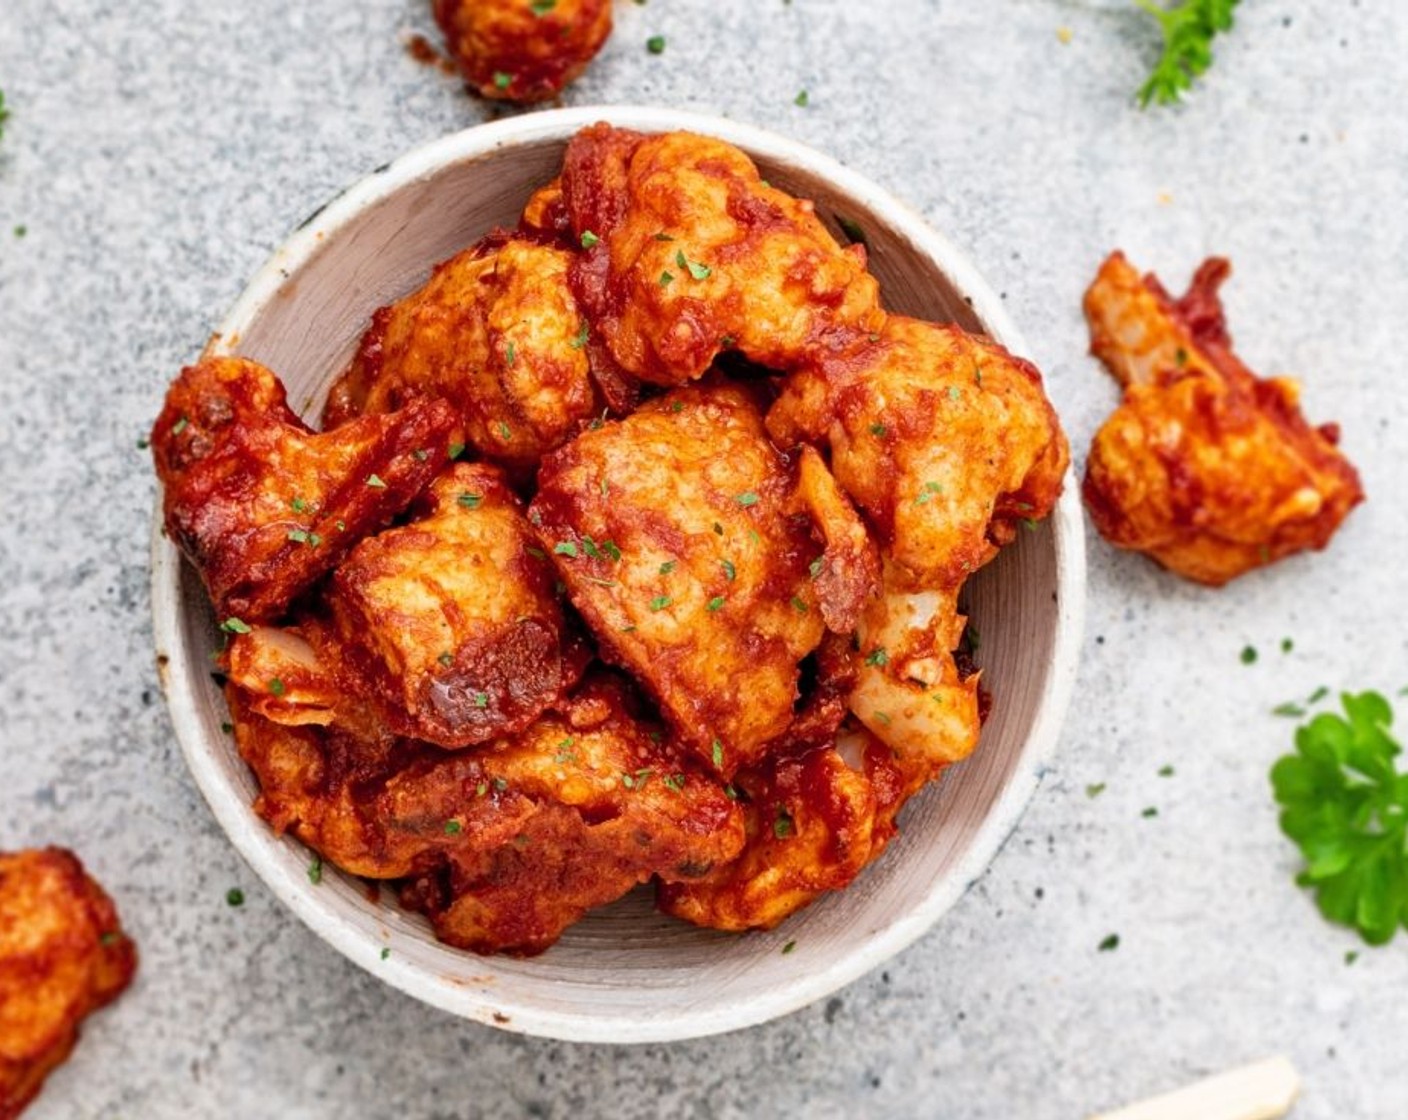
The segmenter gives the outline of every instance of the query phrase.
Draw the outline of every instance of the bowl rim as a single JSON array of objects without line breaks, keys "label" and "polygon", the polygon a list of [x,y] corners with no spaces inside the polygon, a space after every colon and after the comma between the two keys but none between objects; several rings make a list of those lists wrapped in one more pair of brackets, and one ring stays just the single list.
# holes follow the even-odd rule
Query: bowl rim
[{"label": "bowl rim", "polygon": [[[151,597],[159,677],[175,733],[192,776],[221,828],[251,869],[306,926],[355,964],[410,996],[454,1015],[518,1033],[566,1041],[624,1043],[683,1041],[755,1026],[798,1010],[850,984],[920,939],[986,871],[1016,827],[1053,754],[1076,681],[1086,600],[1084,524],[1079,499],[1069,468],[1063,492],[1049,520],[1055,556],[1057,599],[1053,652],[1027,737],[1012,764],[1010,776],[957,862],[908,912],[866,937],[857,949],[817,971],[799,972],[793,984],[725,1008],[683,1006],[668,1018],[589,1015],[516,1002],[511,991],[480,992],[400,954],[382,958],[382,944],[339,918],[307,880],[276,857],[282,839],[264,824],[226,780],[204,734],[182,634],[181,555],[163,531],[162,492],[158,483],[153,519]],[[998,297],[961,252],[913,209],[871,181],[814,148],[755,126],[690,111],[631,105],[598,106],[539,111],[473,126],[417,147],[345,188],[300,225],[260,268],[213,335],[206,353],[233,352],[246,328],[325,241],[386,197],[450,164],[476,159],[507,147],[562,140],[598,120],[647,132],[685,129],[715,137],[823,178],[901,231],[913,249],[933,261],[965,298],[992,337],[1020,355],[1027,350]]]}]

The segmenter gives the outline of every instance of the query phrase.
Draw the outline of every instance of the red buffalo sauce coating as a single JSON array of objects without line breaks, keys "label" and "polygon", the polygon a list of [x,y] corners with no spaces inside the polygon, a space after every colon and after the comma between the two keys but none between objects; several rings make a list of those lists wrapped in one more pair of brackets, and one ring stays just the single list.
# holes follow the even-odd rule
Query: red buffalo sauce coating
[{"label": "red buffalo sauce coating", "polygon": [[270,371],[248,360],[215,357],[185,369],[171,387],[152,431],[151,444],[161,483],[167,532],[197,568],[222,618],[233,616],[247,622],[272,619],[341,560],[362,535],[383,525],[405,508],[445,464],[457,419],[451,407],[437,400],[413,401],[401,412],[361,419],[325,435],[312,432],[288,407],[283,387]]}]

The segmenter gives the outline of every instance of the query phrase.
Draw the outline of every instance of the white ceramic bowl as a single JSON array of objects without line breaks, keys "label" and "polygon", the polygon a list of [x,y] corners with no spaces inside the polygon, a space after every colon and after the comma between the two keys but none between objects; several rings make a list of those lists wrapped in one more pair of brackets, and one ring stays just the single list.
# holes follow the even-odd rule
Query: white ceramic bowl
[{"label": "white ceramic bowl", "polygon": [[[159,665],[172,719],[192,774],[230,840],[273,892],[319,935],[360,966],[421,1000],[469,1019],[525,1033],[569,1040],[630,1043],[685,1039],[763,1023],[827,995],[874,968],[924,934],[984,870],[1016,824],[1056,740],[1075,674],[1084,598],[1083,529],[1075,489],[1070,484],[1050,522],[1019,540],[969,583],[969,612],[982,637],[979,659],[996,702],[976,755],[914,800],[901,818],[902,832],[883,857],[846,891],[827,897],[771,932],[737,936],[701,930],[657,914],[645,888],[573,926],[554,949],[535,959],[483,958],[440,945],[421,918],[398,909],[391,891],[370,902],[365,884],[328,869],[316,886],[307,877],[310,853],[296,840],[277,836],[251,811],[257,786],[221,727],[227,711],[208,671],[218,633],[200,581],[161,533],[159,508],[153,539],[153,609]],[[498,224],[512,225],[531,190],[554,177],[569,136],[597,119],[650,132],[683,128],[720,137],[746,150],[773,184],[817,202],[818,213],[835,228],[837,216],[860,224],[889,308],[987,333],[1020,354],[1024,345],[991,291],[959,253],[913,212],[844,166],[794,142],[735,122],[660,109],[612,107],[539,112],[473,128],[423,147],[364,179],[303,224],[254,279],[211,344],[213,351],[257,358],[284,377],[293,406],[315,417],[332,376],[346,363],[373,310],[418,287],[433,266]]]}]

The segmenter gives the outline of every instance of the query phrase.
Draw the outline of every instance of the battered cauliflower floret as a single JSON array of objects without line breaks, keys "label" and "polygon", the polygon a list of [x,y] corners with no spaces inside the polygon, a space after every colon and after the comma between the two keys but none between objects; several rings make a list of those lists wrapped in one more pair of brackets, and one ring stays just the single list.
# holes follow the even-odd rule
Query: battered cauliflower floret
[{"label": "battered cauliflower floret", "polygon": [[538,101],[552,98],[583,72],[612,31],[612,0],[435,0],[434,15],[446,38],[447,46],[469,85],[485,98],[521,101]]},{"label": "battered cauliflower floret", "polygon": [[654,695],[679,736],[724,775],[761,757],[770,741],[787,732],[798,696],[799,662],[820,644],[828,628],[848,634],[877,583],[878,561],[856,515],[818,461],[805,454],[799,466],[790,465],[767,440],[758,409],[744,389],[728,386],[682,389],[649,403],[628,418],[590,431],[544,461],[529,517],[556,564],[572,601],[595,635],[603,657],[625,667]]},{"label": "battered cauliflower floret", "polygon": [[1217,291],[1231,270],[1225,259],[1205,262],[1185,297],[1174,301],[1153,276],[1142,278],[1119,252],[1106,259],[1084,300],[1095,352],[1124,387],[1124,400],[1093,438],[1082,492],[1096,528],[1111,544],[1145,553],[1178,575],[1213,586],[1302,550],[1324,548],[1349,512],[1364,496],[1357,472],[1337,447],[1339,432],[1334,424],[1311,428],[1299,409],[1299,388],[1292,379],[1258,379],[1233,353]]},{"label": "battered cauliflower floret", "polygon": [[602,402],[591,377],[586,347],[587,327],[567,282],[570,253],[535,241],[494,236],[439,265],[425,287],[376,313],[348,370],[330,392],[324,416],[325,428],[336,428],[358,415],[389,412],[418,396],[443,397],[458,409],[468,442],[486,459],[529,470],[543,454],[565,442],[582,422],[601,412]]},{"label": "battered cauliflower floret", "polygon": [[629,374],[661,385],[677,385],[702,376],[721,352],[735,349],[756,364],[787,370],[801,363],[825,336],[839,329],[874,331],[884,320],[876,281],[866,271],[863,247],[841,248],[815,215],[813,205],[764,184],[749,157],[728,143],[685,132],[646,136],[600,124],[578,133],[569,144],[561,182],[574,235],[589,247],[573,272],[578,295],[615,361]]},{"label": "battered cauliflower floret", "polygon": [[163,485],[166,532],[197,568],[221,617],[250,621],[274,619],[324,574],[336,566],[361,536],[381,527],[402,511],[447,462],[450,439],[457,424],[452,408],[438,401],[409,402],[401,411],[359,420],[331,433],[315,434],[288,408],[284,388],[272,372],[253,361],[216,357],[185,369],[171,387],[150,437],[158,475]]},{"label": "battered cauliflower floret", "polygon": [[115,999],[130,984],[137,962],[135,946],[122,930],[113,903],[72,853],[60,847],[0,854],[0,1117],[15,1118],[39,1092],[47,1075],[68,1058],[78,1038],[80,1024],[87,1015]]},{"label": "battered cauliflower floret", "polygon": [[723,790],[634,712],[628,693],[614,678],[601,675],[587,681],[572,699],[525,730],[474,751],[449,754],[390,735],[367,741],[317,727],[283,727],[250,711],[239,688],[228,689],[239,749],[261,781],[256,810],[279,831],[291,831],[337,866],[367,878],[411,879],[404,900],[429,915],[443,941],[482,952],[540,953],[589,908],[607,902],[656,874],[670,880],[696,878],[736,856],[743,843],[742,812]]},{"label": "battered cauliflower floret", "polygon": [[1046,517],[1058,497],[1069,460],[1068,446],[1036,369],[991,342],[960,330],[892,315],[880,333],[825,354],[788,377],[768,417],[768,428],[781,447],[808,440],[828,443],[834,477],[866,515],[892,568],[891,586],[913,590],[954,590],[1014,537],[1019,521]]},{"label": "battered cauliflower floret", "polygon": [[896,831],[894,821],[898,810],[923,781],[897,764],[891,751],[866,733],[847,729],[835,743],[794,758],[785,758],[739,774],[734,783],[744,804],[748,843],[740,857],[697,882],[661,883],[657,902],[664,912],[702,926],[731,931],[773,927],[826,892],[844,888],[882,852]]}]

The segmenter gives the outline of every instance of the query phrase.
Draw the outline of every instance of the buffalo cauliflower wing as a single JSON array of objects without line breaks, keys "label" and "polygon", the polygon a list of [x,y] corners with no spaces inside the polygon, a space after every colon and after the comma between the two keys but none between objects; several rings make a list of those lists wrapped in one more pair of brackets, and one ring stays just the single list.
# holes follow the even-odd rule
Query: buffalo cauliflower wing
[{"label": "buffalo cauliflower wing", "polygon": [[504,737],[472,752],[447,753],[393,736],[366,739],[315,726],[287,727],[265,720],[248,707],[244,692],[232,684],[228,689],[239,750],[261,781],[256,810],[279,831],[291,831],[330,862],[357,876],[406,880],[405,900],[430,917],[443,941],[484,952],[540,953],[589,908],[612,900],[655,874],[672,881],[701,877],[736,855],[743,843],[742,813],[718,785],[636,713],[628,691],[614,678],[599,674],[587,680],[575,695],[519,734]]},{"label": "buffalo cauliflower wing", "polygon": [[122,930],[113,903],[72,853],[59,847],[0,854],[0,1119],[16,1118],[40,1090],[47,1075],[68,1057],[78,1038],[80,1024],[88,1014],[114,1000],[130,984],[137,962],[135,946]]},{"label": "buffalo cauliflower wing", "polygon": [[785,370],[797,366],[822,339],[838,329],[877,330],[884,319],[875,279],[866,271],[863,247],[841,248],[815,215],[813,205],[765,184],[750,159],[732,144],[685,132],[647,136],[602,124],[580,131],[569,143],[561,182],[573,233],[587,249],[574,268],[574,282],[583,305],[614,360],[631,375],[662,385],[683,384],[704,374],[721,351],[734,350],[762,366]]},{"label": "buffalo cauliflower wing", "polygon": [[705,927],[734,931],[771,928],[828,891],[841,890],[880,855],[896,831],[893,820],[902,804],[924,781],[903,771],[888,748],[864,732],[845,730],[833,744],[740,773],[732,784],[744,806],[747,842],[741,856],[699,880],[659,884],[658,905],[666,913]]},{"label": "buffalo cauliflower wing", "polygon": [[529,516],[557,565],[569,596],[599,641],[601,657],[624,666],[653,694],[679,736],[723,775],[760,757],[769,742],[787,731],[798,698],[799,662],[819,646],[828,628],[849,633],[877,582],[878,563],[856,515],[817,459],[790,465],[769,443],[751,396],[736,386],[685,388],[646,404],[630,417],[585,433],[543,462]]},{"label": "buffalo cauliflower wing", "polygon": [[439,401],[418,401],[397,412],[359,420],[331,433],[315,434],[288,408],[284,388],[272,372],[252,361],[215,357],[185,369],[171,387],[150,438],[158,475],[163,485],[166,532],[198,569],[219,614],[242,620],[271,620],[342,559],[361,536],[382,526],[403,510],[447,462],[449,439],[457,423],[451,408]]},{"label": "buffalo cauliflower wing", "polygon": [[599,51],[612,30],[612,0],[435,0],[434,13],[450,52],[469,86],[486,98],[529,102],[552,98],[580,74]]},{"label": "buffalo cauliflower wing", "polygon": [[814,361],[790,375],[768,416],[768,430],[784,448],[804,439],[829,445],[833,475],[866,516],[894,570],[892,583],[914,589],[954,590],[1015,536],[1017,523],[1046,516],[1058,498],[1069,459],[1068,447],[1037,370],[996,344],[953,327],[892,316],[879,333],[818,355]]},{"label": "buffalo cauliflower wing", "polygon": [[1299,388],[1291,379],[1258,379],[1233,353],[1217,291],[1231,269],[1224,259],[1205,262],[1184,298],[1174,301],[1154,277],[1143,277],[1117,252],[1105,261],[1084,300],[1095,352],[1123,387],[1124,400],[1095,435],[1088,458],[1082,494],[1099,533],[1116,546],[1146,553],[1169,570],[1201,583],[1218,587],[1245,572],[1302,550],[1323,548],[1363,494],[1358,474],[1339,449],[1336,426],[1310,427],[1299,409]]},{"label": "buffalo cauliflower wing", "polygon": [[423,288],[376,312],[350,366],[330,392],[324,414],[324,426],[333,430],[358,416],[391,412],[418,396],[443,397],[459,410],[468,443],[485,458],[529,471],[542,454],[564,443],[581,423],[600,412],[603,404],[592,378],[585,344],[587,327],[566,280],[570,253],[529,239],[492,237],[439,265]]}]

